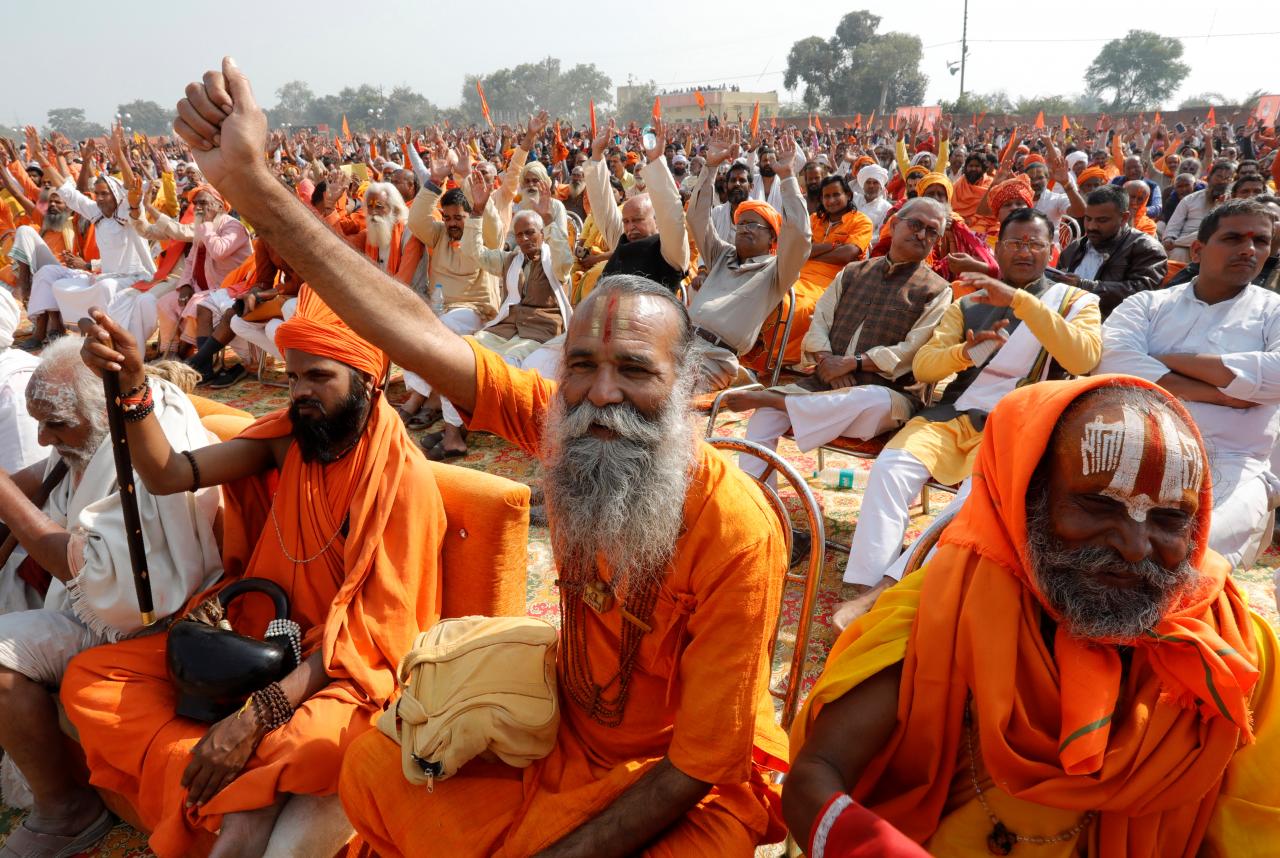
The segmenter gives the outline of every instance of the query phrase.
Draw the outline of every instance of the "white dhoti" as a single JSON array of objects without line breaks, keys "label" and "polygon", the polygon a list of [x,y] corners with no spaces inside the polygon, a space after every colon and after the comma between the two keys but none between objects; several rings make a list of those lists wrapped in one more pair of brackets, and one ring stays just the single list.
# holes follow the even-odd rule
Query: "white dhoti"
[{"label": "white dhoti", "polygon": [[33,318],[51,311],[58,311],[59,307],[53,291],[53,284],[82,272],[59,265],[48,264],[43,266],[33,274],[27,308],[28,317]]},{"label": "white dhoti", "polygon": [[275,343],[275,334],[282,323],[293,316],[297,309],[297,298],[289,298],[282,306],[282,317],[264,322],[250,322],[238,316],[232,318],[230,325],[231,329],[237,336],[237,340],[242,340],[257,350],[282,362],[284,358]]},{"label": "white dhoti", "polygon": [[52,283],[52,296],[66,324],[76,324],[87,316],[92,307],[102,307],[115,321],[128,330],[139,344],[145,344],[157,327],[156,298],[150,294],[131,288],[133,284],[144,278],[142,274],[94,275],[88,272],[63,269],[64,275]]},{"label": "white dhoti", "polygon": [[1252,566],[1263,547],[1262,539],[1270,529],[1271,513],[1277,504],[1272,502],[1277,481],[1268,469],[1268,462],[1245,456],[1220,456],[1212,458],[1210,470],[1213,482],[1214,505],[1208,546],[1225,557],[1234,569]]},{"label": "white dhoti", "polygon": [[910,504],[930,479],[930,471],[917,457],[902,449],[886,449],[877,458],[871,470],[853,535],[850,552],[843,579],[847,583],[871,586],[879,582],[901,553],[903,540],[910,518]]},{"label": "white dhoti", "polygon": [[[757,408],[746,426],[746,438],[773,450],[777,449],[778,439],[790,429],[794,431],[795,442],[800,451],[807,452],[840,437],[868,440],[902,425],[903,421],[893,417],[893,403],[889,388],[876,385],[867,385],[826,392],[785,395],[785,409]],[[765,464],[754,456],[740,455],[739,463],[743,470],[757,477],[764,472]]]},{"label": "white dhoti", "polygon": [[561,334],[548,341],[540,348],[527,357],[522,364],[523,368],[536,371],[545,379],[552,382],[556,381],[563,353],[563,346],[565,339],[565,334]]},{"label": "white dhoti", "polygon": [[[516,336],[509,339],[504,339],[483,331],[478,331],[472,337],[480,345],[498,354],[507,363],[518,368],[525,368],[526,359],[544,346],[541,342]],[[441,397],[442,415],[447,424],[460,428],[463,424],[461,416],[449,400]]]},{"label": "white dhoti", "polygon": [[[445,311],[438,317],[443,324],[452,331],[462,336],[473,334],[481,328],[484,322],[480,316],[474,309],[467,307],[457,307]],[[432,387],[419,376],[405,370],[404,375],[404,381],[406,388],[425,397],[432,396]]]}]

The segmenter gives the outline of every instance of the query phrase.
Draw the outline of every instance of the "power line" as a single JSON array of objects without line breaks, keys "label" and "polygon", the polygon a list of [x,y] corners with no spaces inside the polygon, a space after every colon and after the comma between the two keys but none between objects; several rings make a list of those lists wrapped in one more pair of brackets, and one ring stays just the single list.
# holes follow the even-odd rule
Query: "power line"
[{"label": "power line", "polygon": [[[1082,38],[1042,38],[992,39],[967,39],[972,43],[1004,44],[1033,43],[1088,43],[1105,42],[1119,40],[1124,37],[1084,37]],[[1212,33],[1162,37],[1186,41],[1198,39],[1212,39],[1280,35],[1280,31],[1264,32],[1213,34]],[[921,49],[929,49],[945,46],[959,44],[960,40],[946,41],[925,46]]]}]

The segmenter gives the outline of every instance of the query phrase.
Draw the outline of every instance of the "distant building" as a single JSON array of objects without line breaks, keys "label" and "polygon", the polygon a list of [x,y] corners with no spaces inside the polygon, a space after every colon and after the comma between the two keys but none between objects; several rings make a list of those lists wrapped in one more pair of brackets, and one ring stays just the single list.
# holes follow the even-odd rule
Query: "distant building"
[{"label": "distant building", "polygon": [[[777,91],[749,92],[727,88],[715,89],[709,88],[689,88],[676,92],[659,92],[663,119],[678,122],[699,122],[713,112],[723,120],[734,123],[749,120],[756,102],[760,103],[761,118],[777,116],[779,103]],[[616,104],[621,104],[628,100],[639,87],[619,86],[616,91]],[[700,109],[695,96],[698,91],[702,93],[706,107],[705,112]]]}]

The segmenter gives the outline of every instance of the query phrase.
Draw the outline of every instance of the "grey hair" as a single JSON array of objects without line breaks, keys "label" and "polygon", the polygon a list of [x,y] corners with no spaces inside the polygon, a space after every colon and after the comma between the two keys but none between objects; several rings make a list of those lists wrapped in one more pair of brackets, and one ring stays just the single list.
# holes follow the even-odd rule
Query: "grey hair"
[{"label": "grey hair", "polygon": [[929,209],[931,214],[941,219],[945,222],[948,214],[944,206],[936,200],[921,195],[908,200],[898,211],[899,218],[908,216],[923,208]]},{"label": "grey hair", "polygon": [[649,278],[633,274],[617,274],[602,277],[590,294],[589,300],[600,300],[609,294],[647,296],[668,304],[675,310],[679,329],[673,355],[681,376],[695,372],[703,355],[702,342],[697,336],[686,306],[671,290]]},{"label": "grey hair", "polygon": [[81,356],[82,336],[64,336],[45,347],[28,383],[27,390],[28,402],[36,400],[48,403],[59,418],[70,423],[88,422],[96,432],[105,433],[107,429],[106,400],[102,383],[85,364]]},{"label": "grey hair", "polygon": [[367,187],[363,198],[366,208],[372,194],[383,194],[386,198],[392,215],[396,222],[402,224],[407,223],[408,207],[404,200],[403,196],[395,185],[389,182],[370,182]]}]

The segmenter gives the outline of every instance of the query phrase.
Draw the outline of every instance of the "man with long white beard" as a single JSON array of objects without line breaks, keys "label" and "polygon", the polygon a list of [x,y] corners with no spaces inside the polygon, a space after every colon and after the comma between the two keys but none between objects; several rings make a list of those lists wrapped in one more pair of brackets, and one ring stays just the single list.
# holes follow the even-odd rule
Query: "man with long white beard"
[{"label": "man with long white beard", "polygon": [[1274,854],[1280,801],[1276,634],[1231,581],[1230,564],[1206,545],[1211,528],[1212,466],[1190,415],[1169,392],[1146,381],[1113,375],[1023,386],[1002,399],[989,416],[970,495],[926,564],[889,591],[840,637],[792,732],[793,760],[782,800],[789,827],[809,856],[1043,855],[1141,858]]},{"label": "man with long white beard", "polygon": [[[26,389],[27,409],[38,425],[40,442],[55,454],[11,476],[0,473],[0,516],[19,544],[0,571],[0,745],[4,750],[5,803],[31,808],[31,813],[5,844],[16,855],[73,854],[88,850],[111,829],[113,821],[97,794],[77,778],[61,732],[54,698],[70,659],[83,650],[136,635],[142,628],[110,440],[103,387],[80,359],[81,338],[68,336],[46,347]],[[214,525],[222,502],[217,488],[163,497],[138,484],[134,486],[157,616],[166,619],[223,573]],[[183,451],[202,448],[210,441],[191,402],[176,386],[152,379],[151,413],[167,439]]]},{"label": "man with long white beard", "polygon": [[425,271],[423,242],[406,227],[410,211],[396,186],[387,182],[370,182],[364,194],[365,213],[364,228],[347,238],[351,245],[362,252],[383,270],[401,282],[413,287],[421,269]]},{"label": "man with long white beard", "polygon": [[570,321],[559,384],[553,384],[448,331],[417,296],[372,266],[315,221],[261,163],[267,123],[238,67],[228,59],[180,104],[177,128],[196,152],[202,167],[281,253],[347,322],[383,345],[394,362],[418,373],[482,427],[544,456],[548,510],[562,586],[561,717],[557,743],[549,756],[522,770],[478,760],[430,791],[410,785],[400,774],[400,749],[379,734],[357,739],[347,752],[339,790],[354,825],[379,855],[420,854],[424,843],[447,855],[715,854],[750,855],[754,845],[781,837],[757,765],[781,752],[767,688],[767,647],[777,613],[785,548],[776,518],[751,480],[705,445],[684,419],[700,347],[682,303],[660,286],[638,277],[604,278]]}]

